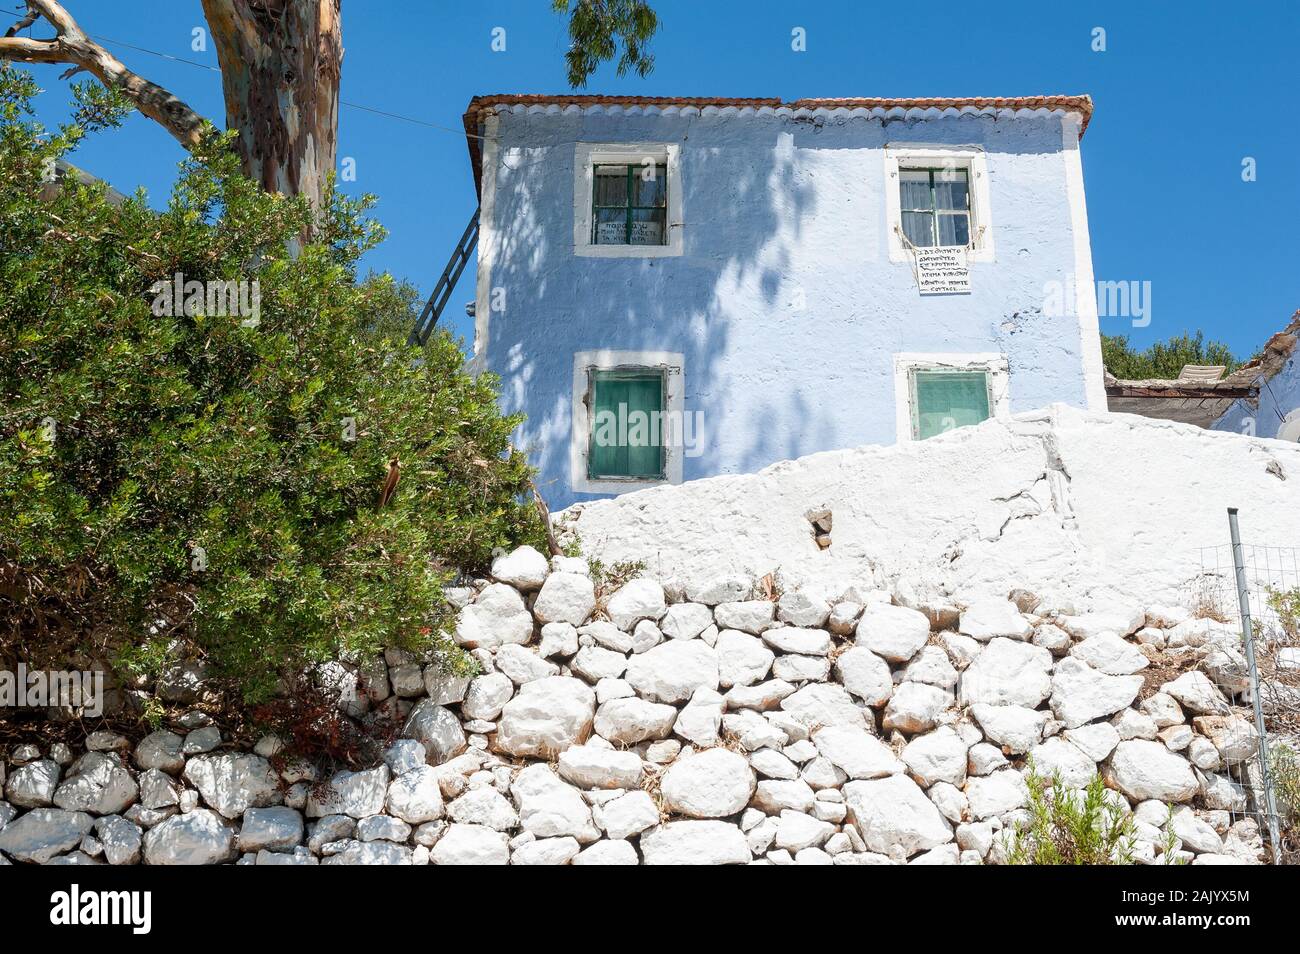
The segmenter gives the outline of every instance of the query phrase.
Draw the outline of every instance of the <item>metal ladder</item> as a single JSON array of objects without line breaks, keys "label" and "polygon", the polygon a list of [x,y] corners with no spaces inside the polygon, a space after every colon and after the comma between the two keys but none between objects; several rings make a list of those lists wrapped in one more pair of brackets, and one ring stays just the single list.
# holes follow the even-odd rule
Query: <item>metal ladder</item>
[{"label": "metal ladder", "polygon": [[423,345],[431,334],[476,246],[479,232],[479,210],[476,208],[448,263],[415,323],[407,342],[413,345]]}]

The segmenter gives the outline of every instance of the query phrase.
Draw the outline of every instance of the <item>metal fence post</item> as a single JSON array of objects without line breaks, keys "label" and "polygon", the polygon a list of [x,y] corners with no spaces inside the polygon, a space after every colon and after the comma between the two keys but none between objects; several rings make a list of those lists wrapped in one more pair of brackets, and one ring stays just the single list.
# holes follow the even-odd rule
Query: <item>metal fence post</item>
[{"label": "metal fence post", "polygon": [[1268,744],[1262,708],[1260,687],[1254,647],[1253,632],[1243,549],[1238,524],[1238,509],[1229,507],[1228,513],[1232,550],[1244,644],[1249,673],[1254,718],[1259,741],[1258,746],[1265,811],[1274,863],[1280,863],[1280,836],[1278,818],[1272,788]]}]

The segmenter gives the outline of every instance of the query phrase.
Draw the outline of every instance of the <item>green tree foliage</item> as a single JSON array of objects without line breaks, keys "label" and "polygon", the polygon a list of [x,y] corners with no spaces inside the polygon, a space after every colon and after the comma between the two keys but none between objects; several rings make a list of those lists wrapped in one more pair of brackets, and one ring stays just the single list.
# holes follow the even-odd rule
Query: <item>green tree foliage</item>
[{"label": "green tree foliage", "polygon": [[568,70],[568,81],[573,88],[584,88],[591,75],[601,63],[617,58],[617,74],[623,77],[630,69],[643,78],[653,70],[654,58],[648,47],[659,26],[655,11],[643,0],[553,0],[553,9],[560,15],[568,14],[571,45],[565,57]]},{"label": "green tree foliage", "polygon": [[[454,668],[466,663],[437,627],[444,611],[442,587],[455,568],[484,565],[494,547],[540,540],[536,513],[522,502],[531,475],[524,458],[508,444],[518,419],[498,414],[493,378],[467,376],[457,342],[442,334],[420,350],[404,341],[412,320],[412,293],[386,276],[358,279],[358,258],[383,238],[364,207],[334,194],[317,215],[305,200],[266,194],[241,174],[227,136],[212,135],[185,164],[164,211],[151,210],[141,194],[115,205],[101,186],[46,186],[52,165],[92,129],[118,122],[123,106],[99,87],[82,88],[80,122],[50,133],[32,119],[30,101],[37,91],[27,72],[0,66],[0,654],[35,662],[91,653],[159,664],[182,645],[235,676],[249,701],[266,697],[280,680],[323,660],[397,646],[432,652]],[[204,296],[166,300],[179,275],[184,282],[245,281],[244,307],[231,316]],[[401,479],[387,504],[378,503],[394,457]],[[311,243],[298,241],[314,220]]]},{"label": "green tree foliage", "polygon": [[1156,342],[1144,351],[1136,351],[1131,347],[1127,336],[1101,335],[1104,367],[1112,374],[1122,380],[1155,379],[1176,379],[1185,365],[1222,365],[1226,367],[1226,373],[1230,373],[1242,364],[1225,344],[1215,341],[1205,342],[1203,332],[1198,330],[1193,337],[1187,334],[1173,337],[1165,342]]}]

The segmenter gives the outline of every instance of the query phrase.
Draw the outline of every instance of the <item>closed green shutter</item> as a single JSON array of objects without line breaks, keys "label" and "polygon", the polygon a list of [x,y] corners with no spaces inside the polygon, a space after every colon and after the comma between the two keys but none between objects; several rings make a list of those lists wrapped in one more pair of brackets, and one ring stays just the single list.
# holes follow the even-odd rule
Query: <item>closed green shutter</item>
[{"label": "closed green shutter", "polygon": [[588,472],[590,478],[627,478],[660,479],[664,476],[663,445],[664,376],[659,371],[595,371],[592,375]]},{"label": "closed green shutter", "polygon": [[912,373],[913,432],[916,439],[924,439],[957,427],[981,423],[990,417],[987,373],[982,371],[918,371]]}]

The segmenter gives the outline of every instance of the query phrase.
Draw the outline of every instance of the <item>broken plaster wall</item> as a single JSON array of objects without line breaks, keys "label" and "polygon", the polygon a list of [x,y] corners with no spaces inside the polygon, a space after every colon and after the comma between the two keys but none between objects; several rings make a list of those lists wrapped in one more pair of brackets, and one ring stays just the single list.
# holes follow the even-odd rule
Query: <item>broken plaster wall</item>
[{"label": "broken plaster wall", "polygon": [[[812,586],[830,600],[866,580],[893,589],[900,578],[923,598],[927,591],[965,599],[1006,592],[1017,586],[1066,595],[1084,607],[1109,598],[1178,601],[1200,569],[1200,548],[1227,544],[1227,506],[1238,506],[1246,543],[1300,546],[1300,446],[1128,415],[1087,412],[1055,404],[1046,409],[951,432],[923,442],[828,452],[780,463],[752,475],[719,477],[578,505],[556,516],[567,533],[579,537],[585,554],[605,561],[642,560],[659,579],[776,573],[784,586]],[[833,511],[832,544],[824,551],[816,545],[806,513],[819,507]]]}]

